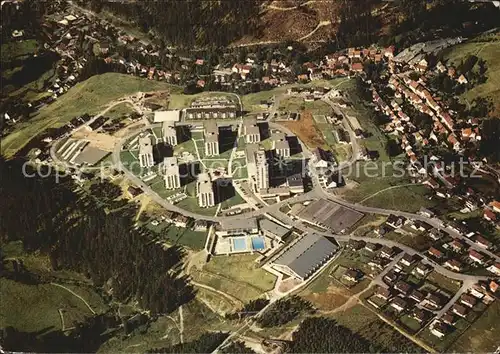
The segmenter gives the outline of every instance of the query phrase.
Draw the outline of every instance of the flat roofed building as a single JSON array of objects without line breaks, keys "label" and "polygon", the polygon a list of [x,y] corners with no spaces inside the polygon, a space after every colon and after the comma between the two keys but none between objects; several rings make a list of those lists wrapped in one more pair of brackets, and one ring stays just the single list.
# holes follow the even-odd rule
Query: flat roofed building
[{"label": "flat roofed building", "polygon": [[300,193],[304,193],[304,185],[303,178],[301,173],[298,173],[287,177],[287,184],[289,188],[291,193],[296,193],[294,194]]},{"label": "flat roofed building", "polygon": [[245,151],[247,167],[248,180],[251,186],[255,187],[255,186],[257,182],[257,167],[255,157],[256,152],[260,149],[258,144],[247,144],[245,148]]},{"label": "flat roofed building", "polygon": [[290,157],[290,147],[289,143],[286,139],[286,135],[285,134],[280,132],[281,133],[276,133],[272,135],[273,148],[278,156],[285,158]]},{"label": "flat roofed building", "polygon": [[168,122],[172,124],[172,126],[174,122],[178,122],[180,120],[181,110],[175,109],[176,110],[158,111],[154,112],[154,123],[164,122]]},{"label": "flat roofed building", "polygon": [[265,189],[269,189],[269,165],[266,158],[265,151],[260,150],[255,153],[256,173],[256,190]]},{"label": "flat roofed building", "polygon": [[170,122],[167,121],[162,124],[162,135],[163,133],[164,142],[170,145],[171,146],[176,146],[178,143],[177,134],[177,130],[175,126]]},{"label": "flat roofed building", "polygon": [[247,144],[255,143],[259,143],[261,140],[259,127],[258,127],[256,119],[246,119],[243,124],[243,128],[246,141]]},{"label": "flat roofed building", "polygon": [[205,155],[212,156],[219,155],[219,129],[215,121],[210,121],[205,123],[204,128],[205,151]]},{"label": "flat roofed building", "polygon": [[311,224],[327,228],[335,232],[341,232],[351,227],[362,218],[363,218],[364,214],[325,199],[320,199],[311,203],[305,208],[300,211],[296,216],[300,219]]},{"label": "flat roofed building", "polygon": [[218,106],[214,107],[208,107],[186,108],[186,119],[218,119],[235,118],[237,114],[237,109],[233,106]]},{"label": "flat roofed building", "polygon": [[176,189],[181,187],[179,167],[177,157],[168,157],[164,159],[162,168],[165,182],[166,189]]},{"label": "flat roofed building", "polygon": [[266,236],[270,238],[279,240],[280,242],[289,235],[291,231],[290,229],[279,224],[273,221],[265,218],[259,220],[259,226],[260,230],[264,236]]},{"label": "flat roofed building", "polygon": [[272,266],[279,271],[283,273],[298,279],[303,280],[308,278],[325,263],[332,258],[338,249],[334,240],[314,233],[303,236],[288,248],[272,262]]},{"label": "flat roofed building", "polygon": [[212,181],[208,173],[200,173],[197,178],[197,191],[198,205],[203,208],[211,207],[215,206],[215,195],[213,190]]},{"label": "flat roofed building", "polygon": [[141,167],[144,168],[148,168],[154,166],[153,149],[152,143],[150,137],[142,137],[138,139],[139,149],[139,162]]},{"label": "flat roofed building", "polygon": [[258,227],[257,220],[254,218],[236,219],[230,218],[222,221],[219,225],[216,230],[216,234],[219,236],[245,235],[257,234],[259,230]]}]

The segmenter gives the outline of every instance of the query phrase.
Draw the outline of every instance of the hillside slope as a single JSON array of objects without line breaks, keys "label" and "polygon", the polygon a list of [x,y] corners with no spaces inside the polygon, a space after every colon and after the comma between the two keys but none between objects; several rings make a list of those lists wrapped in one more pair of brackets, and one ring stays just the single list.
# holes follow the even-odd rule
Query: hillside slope
[{"label": "hillside slope", "polygon": [[48,128],[61,126],[65,124],[73,118],[87,113],[92,115],[97,113],[103,109],[108,103],[121,97],[138,92],[145,92],[161,90],[168,90],[179,91],[179,88],[162,82],[146,80],[128,75],[113,73],[105,73],[107,74],[97,75],[77,84],[55,102],[41,109],[38,115],[27,121],[20,124],[15,131],[2,139],[0,147],[2,155],[6,157],[12,156],[29,142],[34,137]]},{"label": "hillside slope", "polygon": [[493,102],[494,107],[493,116],[500,116],[500,35],[491,41],[479,42],[469,42],[452,47],[446,51],[444,57],[456,67],[469,56],[473,55],[486,61],[487,69],[486,75],[488,79],[485,83],[477,85],[464,93],[461,97],[466,103],[470,103],[475,99],[479,97],[488,98]]}]

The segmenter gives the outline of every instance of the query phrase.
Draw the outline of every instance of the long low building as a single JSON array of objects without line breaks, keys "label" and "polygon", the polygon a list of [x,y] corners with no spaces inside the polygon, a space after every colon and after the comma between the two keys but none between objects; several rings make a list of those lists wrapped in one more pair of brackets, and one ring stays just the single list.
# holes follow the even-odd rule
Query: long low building
[{"label": "long low building", "polygon": [[338,233],[342,232],[351,227],[364,217],[363,213],[354,210],[343,206],[337,203],[324,199],[320,199],[313,202],[299,212],[296,216],[303,221],[311,224],[330,229],[334,232]]},{"label": "long low building", "polygon": [[338,246],[334,240],[314,233],[304,236],[285,250],[285,251],[274,260],[270,264],[273,268],[282,273],[293,277],[302,280],[309,278],[317,270],[324,264],[330,260],[338,250]]},{"label": "long low building", "polygon": [[236,118],[237,114],[237,111],[235,107],[223,106],[219,107],[209,107],[187,108],[185,110],[187,119],[219,119]]}]

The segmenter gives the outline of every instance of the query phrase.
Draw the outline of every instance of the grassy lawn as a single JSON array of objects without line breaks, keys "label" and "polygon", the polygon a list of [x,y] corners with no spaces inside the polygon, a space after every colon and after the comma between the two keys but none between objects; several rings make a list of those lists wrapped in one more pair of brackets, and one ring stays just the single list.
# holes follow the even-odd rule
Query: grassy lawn
[{"label": "grassy lawn", "polygon": [[356,332],[375,344],[383,347],[385,352],[414,352],[416,351],[423,352],[423,350],[415,344],[378,318],[373,312],[361,305],[356,305],[348,310],[348,313],[340,312],[336,313],[332,316],[339,324],[349,328],[353,331]]},{"label": "grassy lawn", "polygon": [[241,194],[236,193],[233,197],[222,202],[222,209],[228,209],[232,207],[237,205],[246,203],[244,199],[239,195]]},{"label": "grassy lawn", "polygon": [[[444,52],[444,56],[448,61],[448,65],[452,63],[455,67],[469,55],[474,55],[486,61],[487,65],[486,75],[488,79],[485,83],[477,85],[460,96],[462,101],[471,103],[476,97],[488,97],[492,99],[496,109],[496,113],[500,112],[500,60],[498,53],[500,50],[500,41],[497,36],[496,41],[486,42],[469,42],[457,45],[447,49]],[[473,70],[477,70],[475,67]]]},{"label": "grassy lawn", "polygon": [[13,155],[32,139],[41,132],[50,127],[62,126],[74,117],[86,113],[91,114],[95,114],[102,110],[109,102],[128,94],[158,90],[171,90],[178,91],[179,89],[171,85],[156,81],[142,79],[128,75],[112,73],[93,76],[87,80],[79,83],[72,88],[55,102],[41,109],[39,114],[27,122],[20,123],[15,131],[4,138],[1,143],[1,149],[4,156],[9,157]]},{"label": "grassy lawn", "polygon": [[24,57],[31,55],[36,51],[39,46],[38,40],[31,39],[30,40],[16,41],[6,43],[1,45],[1,49],[0,60],[3,63],[8,62],[15,59],[21,59]]},{"label": "grassy lawn", "polygon": [[417,212],[422,207],[430,208],[436,205],[434,201],[428,199],[429,192],[426,187],[419,185],[413,186],[406,186],[385,191],[369,199],[361,204],[372,207],[383,207],[389,209],[411,212]]},{"label": "grassy lawn", "polygon": [[417,332],[421,327],[420,328],[420,323],[416,320],[407,315],[403,315],[400,319],[401,323],[404,325],[413,333]]},{"label": "grassy lawn", "polygon": [[269,273],[261,269],[256,268],[254,261],[255,258],[245,259],[239,255],[227,256],[213,257],[208,264],[204,266],[203,270],[190,273],[191,277],[197,282],[210,286],[231,296],[243,303],[262,297],[265,291],[272,289],[275,278]]},{"label": "grassy lawn", "polygon": [[[106,117],[108,117],[112,119],[120,118],[124,118],[126,116],[136,112],[134,108],[129,104],[125,102],[123,103],[118,105],[114,107],[106,113]],[[161,138],[161,135],[157,136]],[[161,133],[161,129],[160,127],[160,131]]]},{"label": "grassy lawn", "polygon": [[[0,278],[1,299],[0,304],[0,328],[11,326],[21,331],[32,332],[42,331],[47,332],[62,329],[62,325],[59,310],[63,312],[64,323],[66,328],[71,327],[76,323],[83,321],[93,314],[83,301],[64,288],[52,284],[28,285],[4,278]],[[68,271],[52,271],[48,257],[40,254],[28,254],[23,251],[22,242],[11,242],[3,245],[2,249],[6,257],[21,260],[29,272],[45,276],[57,277],[52,282],[58,283],[57,278],[66,279],[74,279],[83,285],[68,285],[61,282],[61,284],[85,299],[96,313],[101,313],[107,310],[107,306],[100,297],[92,288],[91,282],[82,275]]]},{"label": "grassy lawn", "polygon": [[196,150],[194,144],[196,143],[192,140],[189,140],[175,146],[174,149],[174,154],[178,156],[185,152],[189,153],[196,157]]},{"label": "grassy lawn", "polygon": [[[343,197],[352,202],[360,202],[366,198],[372,196],[371,198],[365,200],[362,204],[367,206],[401,210],[410,212],[414,212],[419,210],[421,206],[428,207],[436,206],[436,202],[427,198],[428,190],[423,186],[411,185],[383,191],[388,188],[411,183],[405,176],[399,177],[399,172],[393,164],[386,166],[380,163],[375,164],[372,162],[358,162],[351,170],[344,170],[344,176],[358,183],[357,187],[344,192]],[[379,194],[375,195],[378,191]]]},{"label": "grassy lawn", "polygon": [[435,271],[433,271],[427,276],[426,281],[427,281],[432,283],[444,290],[454,294],[460,289],[461,285],[461,283],[446,277]]},{"label": "grassy lawn", "polygon": [[196,197],[189,197],[185,199],[176,204],[177,206],[195,213],[202,214],[200,215],[214,216],[217,210],[217,207],[206,208],[202,208],[198,206],[198,201]]},{"label": "grassy lawn", "polygon": [[450,348],[450,351],[457,352],[473,352],[477,353],[482,352],[492,352],[496,350],[500,343],[497,333],[500,322],[500,302],[497,300],[489,306],[487,310],[482,314],[480,318],[469,327],[453,344]]},{"label": "grassy lawn", "polygon": [[209,272],[214,273],[235,281],[235,282],[247,284],[264,292],[268,291],[272,289],[276,280],[275,276],[260,268],[255,261],[258,256],[246,254],[247,255],[237,255],[213,257],[205,266],[203,269]]},{"label": "grassy lawn", "polygon": [[235,100],[235,96],[217,92],[202,92],[197,94],[191,95],[185,95],[180,92],[176,92],[171,95],[169,100],[168,107],[170,109],[178,109],[185,108],[190,106],[192,102],[200,98],[213,97],[224,97],[234,102]]},{"label": "grassy lawn", "polygon": [[432,245],[434,241],[424,234],[412,234],[410,235],[393,232],[390,232],[383,237],[385,238],[406,245],[415,249],[419,251],[424,251],[428,249]]},{"label": "grassy lawn", "polygon": [[13,281],[4,278],[0,278],[0,286],[2,290],[2,300],[0,304],[0,327],[13,326],[19,330],[29,332],[59,330],[63,328],[58,310],[63,309],[65,320],[65,326],[69,327],[73,326],[73,321],[80,322],[84,320],[86,316],[92,316],[91,312],[82,301],[66,290],[50,284],[36,285],[27,285]]},{"label": "grassy lawn", "polygon": [[[454,330],[441,339],[433,335],[430,331],[428,327],[421,332],[418,336],[435,349],[439,352],[446,352],[449,347],[461,336],[463,336],[463,334],[468,325],[469,325],[467,321],[463,319],[459,319],[454,326]],[[459,352],[464,352],[464,348],[460,348]]]}]

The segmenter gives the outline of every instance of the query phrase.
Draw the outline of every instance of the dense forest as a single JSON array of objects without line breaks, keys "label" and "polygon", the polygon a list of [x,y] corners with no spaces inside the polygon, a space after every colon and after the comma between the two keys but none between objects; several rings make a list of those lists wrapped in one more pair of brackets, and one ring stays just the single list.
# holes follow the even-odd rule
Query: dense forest
[{"label": "dense forest", "polygon": [[251,354],[255,353],[255,351],[245,345],[245,343],[240,341],[236,341],[234,342],[233,342],[229,345],[221,350],[223,352],[221,353],[234,354],[238,353],[247,354]]},{"label": "dense forest", "polygon": [[383,352],[382,348],[378,348],[362,337],[345,327],[338,325],[334,320],[321,317],[315,317],[304,320],[301,324],[298,331],[293,333],[293,340],[290,346],[290,352],[297,353],[355,353],[378,352]]},{"label": "dense forest", "polygon": [[165,43],[188,48],[194,46],[224,46],[247,34],[254,34],[258,29],[257,24],[260,1],[254,0],[237,1],[169,0],[157,1],[149,0],[129,2],[96,0],[81,2],[83,6],[88,6],[94,11],[110,11],[134,23],[146,33],[151,31],[159,36]]},{"label": "dense forest", "polygon": [[307,301],[296,295],[290,297],[281,299],[275,302],[256,319],[257,324],[263,327],[271,327],[283,325],[293,320],[302,313],[307,312],[312,312],[313,310],[312,305]]},{"label": "dense forest", "polygon": [[[180,275],[180,267],[184,255],[182,249],[175,247],[167,248],[156,242],[148,232],[134,226],[135,206],[121,202],[108,203],[106,199],[114,196],[116,192],[108,188],[99,188],[104,193],[90,196],[78,190],[71,179],[62,177],[58,179],[52,175],[42,178],[19,160],[5,161],[1,160],[0,165],[0,172],[2,183],[0,194],[2,201],[0,208],[0,235],[2,243],[21,239],[26,252],[40,251],[50,255],[51,264],[54,269],[67,269],[79,272],[90,278],[96,286],[111,290],[113,297],[120,301],[137,300],[140,306],[154,314],[168,313],[174,310],[180,305],[191,300],[194,295],[193,289],[188,283],[188,279]],[[26,179],[22,173],[34,176]],[[42,175],[48,171],[40,171]]]},{"label": "dense forest", "polygon": [[152,349],[148,350],[147,353],[208,353],[212,352],[227,338],[228,334],[220,332],[216,332],[214,333],[205,333],[200,336],[197,340],[185,343],[181,343],[168,347]]}]

